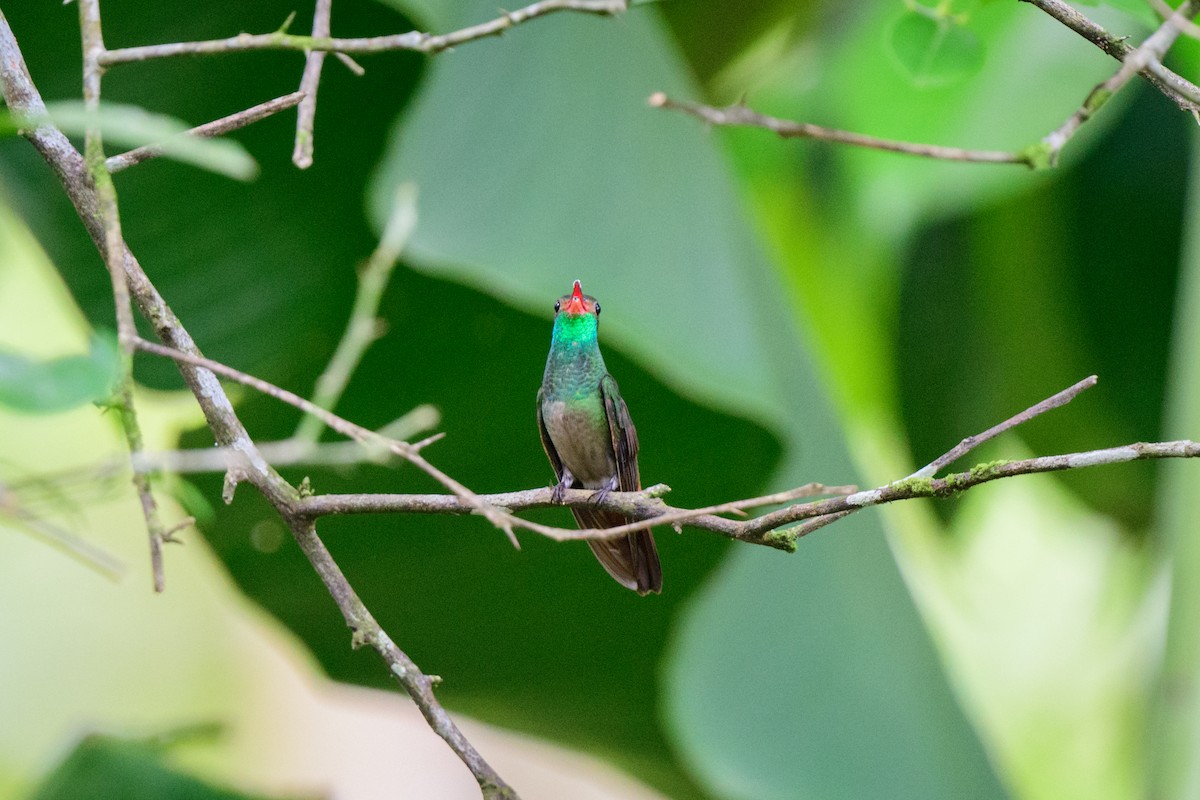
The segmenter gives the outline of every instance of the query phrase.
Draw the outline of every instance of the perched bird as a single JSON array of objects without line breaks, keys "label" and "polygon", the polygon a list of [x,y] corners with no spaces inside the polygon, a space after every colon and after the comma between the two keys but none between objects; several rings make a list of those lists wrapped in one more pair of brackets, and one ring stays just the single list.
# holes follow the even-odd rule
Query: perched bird
[{"label": "perched bird", "polygon": [[[636,491],[641,489],[637,459],[638,441],[635,427],[613,377],[607,371],[598,344],[599,302],[583,293],[579,280],[574,281],[572,293],[557,300],[551,345],[542,384],[537,396],[537,416],[541,440],[557,478],[553,497],[560,503],[565,488],[597,489],[595,499],[603,499],[611,490]],[[642,595],[661,592],[662,577],[659,559],[651,532],[645,529],[615,540],[587,542],[607,572],[624,586]],[[633,520],[623,514],[585,506],[571,507],[580,528],[611,528]]]}]

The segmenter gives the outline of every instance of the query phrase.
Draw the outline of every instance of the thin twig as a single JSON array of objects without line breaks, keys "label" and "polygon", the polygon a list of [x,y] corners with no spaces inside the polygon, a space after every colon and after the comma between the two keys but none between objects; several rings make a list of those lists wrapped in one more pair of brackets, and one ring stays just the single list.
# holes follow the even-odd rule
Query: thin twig
[{"label": "thin twig", "polygon": [[[1021,0],[1035,6],[1115,59],[1121,62],[1135,50],[1121,37],[1112,34],[1062,0]],[[1167,68],[1152,63],[1139,73],[1181,109],[1195,113],[1200,112],[1200,88]]]},{"label": "thin twig", "polygon": [[[593,490],[574,489],[564,490],[561,504],[554,499],[553,487],[479,496],[491,505],[512,510],[520,510],[561,505],[598,507],[636,517],[638,521],[610,529],[569,529],[543,525],[515,517],[514,526],[560,541],[587,539],[615,538],[637,530],[678,523],[736,538],[741,523],[716,516],[725,513],[737,513],[747,509],[792,502],[797,499],[822,495],[849,495],[857,490],[852,486],[829,486],[811,483],[786,491],[694,509],[673,508],[659,499],[671,489],[661,484],[636,492],[612,492],[602,499],[597,499]],[[460,515],[474,513],[474,509],[450,494],[328,494],[302,498],[296,506],[297,512],[316,518],[327,515],[405,513]],[[781,547],[778,543],[763,538],[753,543]]]},{"label": "thin twig", "polygon": [[[943,469],[988,441],[1048,411],[1064,406],[1082,392],[1096,384],[1098,378],[1093,375],[1042,401],[979,434],[966,437],[954,447],[914,473],[894,483],[934,477]],[[803,536],[855,512],[856,508],[811,520],[795,529],[797,536]]]},{"label": "thin twig", "polygon": [[[343,435],[365,444],[383,447],[411,463],[439,482],[505,534],[515,546],[519,547],[513,531],[514,524],[519,521],[506,512],[481,500],[478,495],[427,461],[419,454],[420,446],[388,438],[336,415],[287,390],[216,361],[153,343],[140,338],[135,341],[136,349],[200,367],[254,389],[320,418],[327,426]],[[255,458],[262,457],[255,451]],[[231,495],[231,489],[227,489],[227,495]]]},{"label": "thin twig", "polygon": [[103,66],[185,55],[201,55],[258,50],[331,51],[353,54],[365,54],[402,50],[433,54],[468,42],[501,34],[517,25],[553,13],[567,11],[605,16],[617,15],[627,9],[627,0],[542,0],[486,22],[441,35],[433,35],[418,31],[376,37],[356,38],[337,38],[294,35],[281,31],[258,35],[242,34],[224,39],[163,44],[107,50],[101,60]]},{"label": "thin twig", "polygon": [[357,77],[361,77],[366,74],[366,70],[356,61],[350,56],[341,52],[334,52],[335,57],[349,70]]},{"label": "thin twig", "polygon": [[[324,51],[314,49],[308,51],[299,89],[305,96],[297,111],[296,133],[292,161],[299,169],[307,169],[313,162],[314,140],[314,124],[318,89],[325,56]],[[332,0],[316,0],[312,30],[312,36],[315,40],[330,37]]]},{"label": "thin twig", "polygon": [[1200,0],[1185,0],[1171,17],[1166,21],[1137,48],[1125,56],[1122,65],[1110,78],[1093,88],[1081,106],[1057,128],[1042,139],[1037,158],[1039,164],[1043,157],[1047,165],[1053,166],[1057,163],[1062,149],[1082,126],[1089,119],[1126,85],[1133,76],[1150,68],[1150,64],[1159,64],[1165,54],[1181,33],[1179,22],[1190,18],[1200,11]]},{"label": "thin twig", "polygon": [[1092,375],[1064,390],[979,434],[965,438],[956,446],[914,473],[909,477],[920,478],[933,477],[943,469],[984,443],[1019,425],[1024,423],[1048,411],[1064,406],[1084,391],[1096,385],[1098,376]]},{"label": "thin twig", "polygon": [[[195,127],[179,135],[203,138],[213,138],[247,126],[279,112],[296,106],[305,95],[301,92],[293,92],[219,119]],[[165,149],[159,145],[146,145],[106,159],[106,165],[110,173],[116,173],[147,160],[163,155]]]},{"label": "thin twig", "polygon": [[[102,137],[98,125],[88,125],[85,138],[85,159],[97,194],[104,245],[102,253],[110,278],[114,298],[121,360],[121,372],[115,392],[116,403],[131,458],[136,458],[143,449],[143,439],[133,398],[132,353],[137,333],[132,310],[130,291],[124,271],[123,242],[115,188],[105,164]],[[104,51],[99,0],[80,0],[79,8],[83,61],[83,99],[88,112],[96,113],[100,104],[102,71],[98,58]],[[134,472],[133,482],[147,527],[154,591],[161,593],[166,588],[162,546],[166,539],[158,507],[147,476]]]},{"label": "thin twig", "polygon": [[1021,152],[974,150],[885,139],[852,132],[782,119],[761,114],[741,105],[718,107],[671,99],[661,92],[656,92],[647,99],[652,107],[680,111],[715,126],[742,127],[758,127],[772,132],[783,138],[801,138],[825,141],[934,159],[978,163],[1017,164],[1031,165],[1029,159]]},{"label": "thin twig", "polygon": [[[317,406],[330,409],[335,408],[367,348],[380,336],[381,321],[377,316],[380,303],[394,268],[415,227],[417,218],[415,185],[406,182],[397,188],[389,217],[379,243],[362,270],[347,327],[332,357],[317,381],[312,402]],[[319,416],[307,415],[301,421],[294,434],[297,440],[314,443],[319,439],[324,426]]]},{"label": "thin twig", "polygon": [[329,427],[347,437],[365,444],[385,444],[388,450],[403,457],[413,450],[413,446],[405,442],[387,439],[372,431],[342,418],[287,390],[216,361],[208,358],[137,338],[134,343],[136,350],[165,357],[175,361],[204,368],[216,374],[247,386],[319,418]]},{"label": "thin twig", "polygon": [[1200,457],[1200,443],[1188,439],[1156,443],[1137,443],[1106,449],[1019,460],[994,462],[978,465],[969,471],[948,475],[943,478],[917,479],[899,482],[867,491],[810,504],[806,507],[795,506],[748,521],[748,534],[752,536],[794,521],[849,510],[920,497],[941,497],[953,495],[990,481],[1017,475],[1060,471],[1139,460]]},{"label": "thin twig", "polygon": [[[1200,40],[1200,25],[1186,19],[1176,19],[1174,24],[1178,26],[1182,34],[1186,35],[1192,38]],[[1148,0],[1149,3],[1163,21],[1171,19],[1175,15],[1175,10],[1162,0]]]}]

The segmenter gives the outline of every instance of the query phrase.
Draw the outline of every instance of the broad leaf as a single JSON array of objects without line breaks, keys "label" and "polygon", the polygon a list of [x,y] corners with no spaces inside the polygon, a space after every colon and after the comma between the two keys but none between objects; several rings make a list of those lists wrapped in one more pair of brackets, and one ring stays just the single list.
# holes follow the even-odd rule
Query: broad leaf
[{"label": "broad leaf", "polygon": [[[1200,572],[1200,539],[1196,534],[1196,522],[1200,509],[1200,478],[1193,463],[1164,464],[1158,502],[1162,543],[1169,558],[1171,577],[1168,633],[1156,685],[1148,738],[1151,743],[1151,762],[1145,794],[1165,800],[1182,800],[1200,793],[1200,764],[1194,756],[1200,746]],[[1164,432],[1167,437],[1200,440],[1200,315],[1200,226],[1196,222],[1200,204],[1200,166],[1192,146],[1193,162],[1190,173],[1186,238],[1175,317],[1176,321]]]},{"label": "broad leaf", "polygon": [[184,135],[190,126],[172,117],[152,113],[134,105],[103,103],[95,112],[88,110],[80,101],[62,101],[47,104],[46,114],[41,116],[14,116],[10,114],[0,114],[0,132],[52,124],[66,134],[81,138],[90,127],[98,129],[107,145],[106,153],[113,156],[121,146],[130,149],[151,145],[160,149],[164,157],[237,179],[248,180],[256,176],[258,170],[255,161],[242,146],[233,140],[197,137]]},{"label": "broad leaf", "polygon": [[32,796],[29,800],[106,800],[119,797],[125,800],[256,800],[265,800],[264,795],[251,795],[213,785],[179,770],[168,763],[164,749],[153,741],[130,740],[100,735],[91,735],[84,738]]},{"label": "broad leaf", "polygon": [[972,75],[982,67],[984,58],[983,46],[974,33],[951,15],[913,9],[898,17],[890,29],[888,41],[899,64],[917,86],[928,87],[951,84]]},{"label": "broad leaf", "polygon": [[[643,107],[650,91],[694,94],[651,9],[638,8],[613,25],[575,17],[556,20],[552,32],[517,29],[501,43],[482,45],[435,64],[424,93],[402,124],[373,196],[379,221],[395,183],[412,179],[421,186],[422,208],[412,250],[420,268],[469,283],[548,317],[550,303],[578,276],[605,304],[602,336],[611,355],[615,345],[685,394],[770,423],[789,450],[776,483],[853,480],[844,445],[777,278],[754,239],[719,153],[700,125]],[[864,785],[903,785],[904,791],[994,797],[998,786],[951,693],[874,520],[866,519],[801,550],[799,558],[742,547],[686,611],[667,665],[668,728],[688,763],[707,787],[723,796],[743,796],[721,776],[764,771],[761,780],[801,796],[821,796],[829,781],[781,758],[764,767],[760,741],[738,739],[746,731],[811,748],[812,757],[860,773]],[[746,663],[783,663],[799,646],[821,653],[863,652],[862,669],[849,675],[842,663],[825,659],[807,675],[814,691],[722,696],[712,688],[741,684]],[[851,745],[882,697],[890,698],[885,711],[919,748],[893,740],[883,752],[864,752]],[[711,443],[708,480],[724,484],[742,473],[742,454]],[[692,440],[699,432],[662,417],[653,429],[638,422],[642,437],[661,437],[655,450]],[[610,696],[596,727],[604,730],[648,709],[621,703]],[[628,696],[648,678],[618,671],[615,679]],[[660,467],[697,479],[675,450]],[[764,631],[728,609],[754,608],[770,631]],[[625,387],[621,361],[609,361],[638,420],[636,397]],[[953,763],[958,776],[944,785],[925,779]],[[704,537],[686,535],[675,559],[704,544]],[[762,613],[764,605],[788,608],[782,616]],[[652,482],[662,473],[643,466],[643,478]],[[529,63],[537,63],[539,80],[528,79]],[[663,553],[668,585],[674,561]],[[726,656],[735,650],[746,657],[742,663]],[[679,601],[674,587],[661,600]],[[684,490],[699,484],[670,480]],[[895,636],[877,636],[882,625]]]},{"label": "broad leaf", "polygon": [[68,356],[46,360],[37,360],[20,353],[0,347],[0,405],[28,413],[52,413],[68,410],[84,404],[101,402],[111,397],[120,374],[121,359],[114,337],[102,334],[93,336],[88,354]]}]

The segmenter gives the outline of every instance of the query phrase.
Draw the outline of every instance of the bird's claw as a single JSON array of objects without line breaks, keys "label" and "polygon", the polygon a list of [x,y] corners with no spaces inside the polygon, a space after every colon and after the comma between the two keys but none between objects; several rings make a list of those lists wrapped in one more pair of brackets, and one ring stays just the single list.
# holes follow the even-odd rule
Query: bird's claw
[{"label": "bird's claw", "polygon": [[597,505],[604,503],[612,492],[617,488],[617,479],[614,475],[602,487],[593,493],[589,499],[589,503]]}]

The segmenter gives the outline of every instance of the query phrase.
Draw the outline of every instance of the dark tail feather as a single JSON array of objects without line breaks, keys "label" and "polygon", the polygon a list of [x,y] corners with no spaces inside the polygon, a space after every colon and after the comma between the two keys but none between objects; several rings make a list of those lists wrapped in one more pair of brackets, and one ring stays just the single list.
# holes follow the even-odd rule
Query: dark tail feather
[{"label": "dark tail feather", "polygon": [[[654,540],[650,530],[642,530],[616,540],[588,541],[590,548],[607,572],[622,585],[642,595],[661,592],[662,582],[661,568]],[[631,521],[622,515],[586,507],[574,507],[572,510],[580,527],[602,529],[624,524]]]}]

